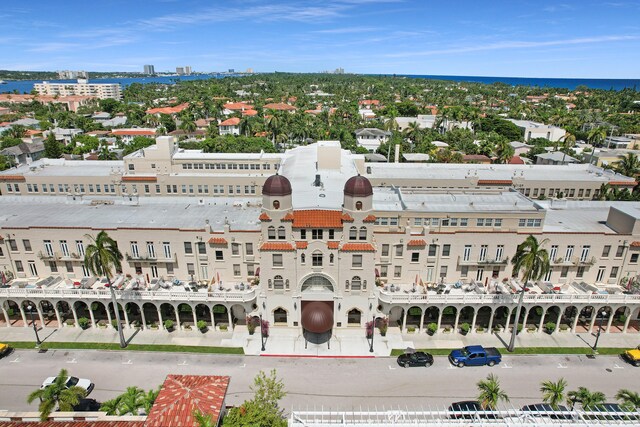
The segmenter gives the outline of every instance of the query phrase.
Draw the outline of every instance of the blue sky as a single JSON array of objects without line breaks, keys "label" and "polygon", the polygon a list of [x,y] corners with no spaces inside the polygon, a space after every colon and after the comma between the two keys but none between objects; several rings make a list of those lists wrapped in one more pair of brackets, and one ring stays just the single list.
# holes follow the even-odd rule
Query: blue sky
[{"label": "blue sky", "polygon": [[583,1],[511,0],[460,1],[408,0],[208,0],[104,0],[99,2],[70,0],[30,0],[3,6],[0,12],[3,24],[0,36],[0,69],[27,70],[50,70],[67,69],[141,71],[144,64],[154,64],[157,71],[174,70],[176,66],[191,65],[194,71],[235,70],[313,72],[343,67],[347,72],[374,73],[550,77],[619,78],[640,78],[640,0]]}]

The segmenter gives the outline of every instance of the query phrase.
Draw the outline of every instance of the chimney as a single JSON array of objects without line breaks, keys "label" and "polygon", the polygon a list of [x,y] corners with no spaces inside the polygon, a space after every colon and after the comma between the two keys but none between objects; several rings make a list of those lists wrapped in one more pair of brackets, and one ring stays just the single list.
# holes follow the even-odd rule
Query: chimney
[{"label": "chimney", "polygon": [[315,177],[314,186],[316,187],[320,187],[321,185],[321,179],[320,174],[316,174]]},{"label": "chimney", "polygon": [[394,162],[397,163],[399,163],[400,148],[400,144],[396,144],[395,147],[395,158]]}]

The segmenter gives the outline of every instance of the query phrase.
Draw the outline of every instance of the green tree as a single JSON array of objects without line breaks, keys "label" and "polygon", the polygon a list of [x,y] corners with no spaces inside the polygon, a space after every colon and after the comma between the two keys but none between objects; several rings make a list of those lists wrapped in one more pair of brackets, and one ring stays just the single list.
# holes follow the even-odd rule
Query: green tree
[{"label": "green tree", "polygon": [[61,157],[63,153],[62,149],[62,145],[55,138],[55,134],[50,133],[44,143],[45,154],[44,154],[46,158],[56,159]]},{"label": "green tree", "polygon": [[30,405],[35,399],[40,399],[39,409],[40,413],[40,420],[46,421],[53,410],[57,407],[62,411],[72,411],[74,406],[78,404],[80,400],[86,396],[86,390],[78,386],[74,386],[67,388],[66,383],[69,376],[66,369],[62,369],[59,373],[52,384],[46,387],[34,391],[28,396],[27,401]]},{"label": "green tree", "polygon": [[278,405],[279,401],[286,395],[282,381],[277,379],[275,368],[268,376],[261,370],[254,380],[254,384],[251,388],[254,393],[253,399],[245,402],[241,405],[230,410],[224,420],[224,425],[232,427],[252,427],[256,426],[265,427],[285,427],[287,423],[282,411]]},{"label": "green tree", "polygon": [[570,402],[572,409],[576,403],[580,403],[583,410],[587,411],[596,409],[597,406],[602,404],[606,401],[606,396],[601,392],[592,392],[585,387],[579,387],[578,390],[568,392],[568,402]]},{"label": "green tree", "polygon": [[21,125],[14,125],[4,132],[4,135],[11,138],[21,138],[25,137],[27,129],[25,126]]},{"label": "green tree", "polygon": [[615,168],[616,172],[629,177],[636,177],[640,171],[640,160],[637,155],[633,153],[629,153],[624,157],[617,163]]},{"label": "green tree", "polygon": [[572,149],[575,144],[576,140],[576,136],[571,133],[568,132],[561,138],[563,142],[563,157],[562,164],[564,164],[567,152]]},{"label": "green tree", "polygon": [[515,341],[524,295],[524,290],[527,284],[531,280],[539,280],[549,271],[550,265],[549,255],[546,249],[541,248],[549,240],[545,239],[540,242],[532,235],[529,235],[524,242],[518,245],[514,257],[512,258],[513,270],[516,275],[522,272],[522,288],[520,292],[516,314],[512,330],[511,340],[507,350],[513,351],[515,345]]},{"label": "green tree", "polygon": [[508,163],[510,159],[514,156],[515,150],[507,140],[505,139],[499,141],[495,146],[496,162],[502,164]]},{"label": "green tree", "polygon": [[543,402],[550,404],[554,410],[558,410],[558,406],[565,400],[565,391],[567,386],[567,382],[564,378],[560,378],[557,382],[549,381],[543,381],[541,384],[541,389]]},{"label": "green tree", "polygon": [[501,388],[498,378],[493,374],[489,374],[485,380],[481,380],[476,384],[479,392],[478,399],[482,408],[485,409],[495,410],[499,402],[502,401],[509,402],[508,396]]},{"label": "green tree", "polygon": [[130,387],[127,387],[126,392],[118,397],[118,415],[125,415],[129,414],[134,415],[138,415],[140,409],[144,407],[144,403],[145,395],[144,390],[134,386]]},{"label": "green tree", "polygon": [[103,402],[100,407],[100,411],[106,412],[107,415],[118,415],[119,395],[118,397]]},{"label": "green tree", "polygon": [[640,407],[640,394],[627,389],[620,389],[615,397],[620,403],[622,407],[626,410],[631,411],[637,411]]},{"label": "green tree", "polygon": [[123,155],[127,155],[144,148],[151,146],[155,144],[155,140],[152,138],[141,136],[135,136],[124,148]]},{"label": "green tree", "polygon": [[216,421],[213,418],[212,414],[206,414],[198,410],[194,410],[193,415],[195,423],[197,427],[217,427],[218,425]]},{"label": "green tree", "polygon": [[13,167],[13,163],[12,159],[7,156],[3,155],[0,155],[0,171],[8,169],[12,167]]},{"label": "green tree", "polygon": [[121,263],[123,256],[117,246],[117,244],[104,230],[99,232],[95,238],[90,235],[85,235],[92,243],[87,246],[84,259],[84,264],[89,271],[97,276],[105,275],[111,294],[111,300],[116,318],[121,347],[124,348],[128,345],[125,340],[119,312],[119,308],[114,290],[111,283],[112,273],[112,269],[121,270]]}]

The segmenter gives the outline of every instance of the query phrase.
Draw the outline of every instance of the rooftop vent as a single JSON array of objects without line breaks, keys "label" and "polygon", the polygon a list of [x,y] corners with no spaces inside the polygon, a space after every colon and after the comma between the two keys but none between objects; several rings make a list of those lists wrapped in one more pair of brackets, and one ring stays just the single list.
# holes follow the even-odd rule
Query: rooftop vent
[{"label": "rooftop vent", "polygon": [[314,186],[316,187],[320,187],[321,185],[321,181],[320,174],[316,174],[314,182]]}]

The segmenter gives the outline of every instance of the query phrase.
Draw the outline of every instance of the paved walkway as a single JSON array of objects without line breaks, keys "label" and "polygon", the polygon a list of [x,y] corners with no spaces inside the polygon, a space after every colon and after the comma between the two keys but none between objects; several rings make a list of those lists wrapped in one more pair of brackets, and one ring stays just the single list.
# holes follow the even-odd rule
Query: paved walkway
[{"label": "paved walkway", "polygon": [[[455,348],[473,344],[504,348],[510,337],[504,333],[498,335],[485,333],[466,335],[440,333],[430,337],[427,333],[401,334],[399,328],[389,328],[387,336],[382,338],[376,330],[373,346],[374,352],[370,352],[370,342],[364,335],[364,330],[358,328],[337,330],[329,343],[320,344],[306,343],[300,331],[289,328],[271,327],[269,336],[265,341],[265,351],[261,351],[261,338],[259,333],[250,336],[245,327],[239,327],[233,332],[208,331],[204,334],[196,330],[167,332],[159,330],[125,330],[125,337],[130,343],[139,344],[202,346],[242,347],[247,355],[279,356],[292,355],[314,357],[333,357],[337,356],[360,357],[372,357],[389,356],[392,349],[417,348]],[[595,342],[595,334],[561,332],[551,335],[543,333],[533,333],[521,332],[516,341],[516,347],[591,347]],[[114,329],[83,329],[66,327],[59,329],[45,327],[39,330],[40,339],[44,341],[63,342],[92,342],[119,343],[118,334]],[[598,347],[632,348],[640,345],[640,333],[628,333],[626,334],[601,334]],[[32,328],[14,327],[0,329],[0,341],[35,341],[35,336]]]}]

